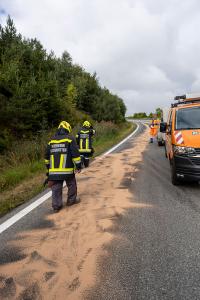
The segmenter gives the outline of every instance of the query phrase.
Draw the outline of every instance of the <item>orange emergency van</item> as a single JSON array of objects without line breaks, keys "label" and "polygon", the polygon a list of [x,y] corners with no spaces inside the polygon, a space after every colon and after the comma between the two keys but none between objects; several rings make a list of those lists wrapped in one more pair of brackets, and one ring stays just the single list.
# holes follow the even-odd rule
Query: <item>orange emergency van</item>
[{"label": "orange emergency van", "polygon": [[181,96],[176,96],[175,98],[176,102],[171,105],[171,109],[169,111],[167,122],[160,124],[160,131],[165,132],[166,136],[165,146],[166,148],[166,155],[170,163],[171,173],[171,180],[174,185],[179,184],[181,180],[186,179],[184,180],[200,181],[200,97],[188,97],[185,95]]}]

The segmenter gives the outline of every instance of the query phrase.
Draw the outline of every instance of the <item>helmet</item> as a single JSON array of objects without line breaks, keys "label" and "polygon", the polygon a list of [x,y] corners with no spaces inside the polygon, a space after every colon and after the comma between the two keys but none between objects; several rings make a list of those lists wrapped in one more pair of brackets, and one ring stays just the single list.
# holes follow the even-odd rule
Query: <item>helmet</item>
[{"label": "helmet", "polygon": [[67,130],[68,130],[69,134],[72,130],[71,125],[67,122],[66,121],[62,121],[59,125],[58,128],[63,128]]},{"label": "helmet", "polygon": [[91,125],[89,121],[84,121],[83,126],[86,127],[91,127]]}]

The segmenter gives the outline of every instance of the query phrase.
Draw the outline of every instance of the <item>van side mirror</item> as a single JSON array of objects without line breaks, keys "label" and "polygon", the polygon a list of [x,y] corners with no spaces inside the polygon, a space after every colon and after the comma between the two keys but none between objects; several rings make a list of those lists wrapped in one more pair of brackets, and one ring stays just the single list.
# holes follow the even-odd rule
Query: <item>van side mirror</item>
[{"label": "van side mirror", "polygon": [[165,133],[166,133],[167,127],[167,123],[165,122],[161,122],[160,125],[160,132]]}]

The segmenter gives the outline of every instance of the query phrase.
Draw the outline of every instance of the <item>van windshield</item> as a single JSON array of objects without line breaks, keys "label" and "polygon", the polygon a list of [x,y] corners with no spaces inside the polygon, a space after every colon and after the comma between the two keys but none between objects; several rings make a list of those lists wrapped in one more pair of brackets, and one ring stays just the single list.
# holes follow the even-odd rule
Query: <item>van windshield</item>
[{"label": "van windshield", "polygon": [[197,108],[191,108],[179,109],[176,113],[176,128],[177,130],[196,129],[200,129],[200,107],[195,107]]}]

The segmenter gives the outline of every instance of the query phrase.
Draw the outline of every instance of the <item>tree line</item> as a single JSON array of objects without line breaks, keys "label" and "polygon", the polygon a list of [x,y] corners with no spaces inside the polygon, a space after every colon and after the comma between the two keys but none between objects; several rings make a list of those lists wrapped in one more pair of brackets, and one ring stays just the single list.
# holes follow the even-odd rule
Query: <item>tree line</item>
[{"label": "tree line", "polygon": [[55,126],[63,119],[69,121],[73,125],[88,116],[97,121],[110,121],[116,123],[124,122],[125,118],[126,107],[122,99],[116,95],[112,94],[107,88],[100,86],[96,72],[93,74],[88,73],[80,66],[73,63],[70,54],[66,51],[59,58],[52,52],[48,53],[37,39],[28,39],[23,37],[17,31],[12,19],[8,17],[5,27],[0,25],[0,129],[0,150],[7,146],[7,142],[11,137],[20,138],[27,138],[42,131]]},{"label": "tree line", "polygon": [[156,108],[155,112],[151,112],[148,114],[145,112],[141,112],[135,113],[132,115],[127,118],[134,119],[140,119],[151,118],[158,117],[156,118],[161,118],[162,113],[162,109],[160,108]]}]

